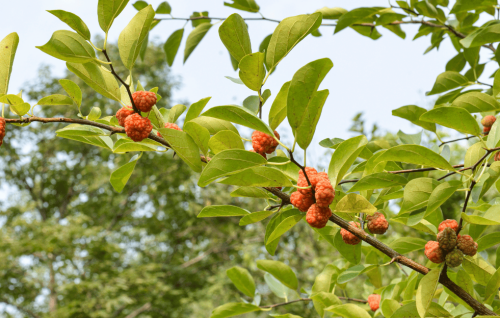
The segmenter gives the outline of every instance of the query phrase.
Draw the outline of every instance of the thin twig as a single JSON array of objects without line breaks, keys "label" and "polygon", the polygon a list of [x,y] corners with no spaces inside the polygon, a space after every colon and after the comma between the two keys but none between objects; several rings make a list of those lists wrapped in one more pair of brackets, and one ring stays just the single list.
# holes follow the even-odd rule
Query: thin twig
[{"label": "thin twig", "polygon": [[458,141],[465,140],[466,140],[477,137],[478,136],[470,136],[456,139],[443,142],[441,144],[440,143],[438,147],[440,147],[446,144]]},{"label": "thin twig", "polygon": [[[264,306],[260,306],[260,308],[274,308],[287,305],[290,304],[300,302],[308,302],[313,300],[309,298],[302,298],[300,299],[294,300],[282,303],[275,304],[271,305]],[[368,301],[367,300],[352,298],[347,297],[337,296],[338,299],[348,301],[363,303],[368,303]]]}]

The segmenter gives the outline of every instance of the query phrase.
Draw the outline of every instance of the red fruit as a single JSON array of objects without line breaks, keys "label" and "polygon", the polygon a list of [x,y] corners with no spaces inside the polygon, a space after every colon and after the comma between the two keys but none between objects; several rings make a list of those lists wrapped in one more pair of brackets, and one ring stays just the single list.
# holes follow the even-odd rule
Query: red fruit
[{"label": "red fruit", "polygon": [[[273,138],[272,136],[259,131],[254,131],[252,134],[252,145],[255,152],[260,153],[266,153],[270,154],[275,151],[278,145],[278,141]],[[279,139],[280,139],[280,137],[276,130],[274,132],[275,136]]]},{"label": "red fruit", "polygon": [[447,219],[443,221],[442,221],[438,227],[438,232],[444,231],[443,230],[447,227],[449,227],[456,231],[457,233],[458,229],[458,224],[456,220],[451,219]]},{"label": "red fruit", "polygon": [[496,152],[494,157],[494,161],[500,161],[500,152]]},{"label": "red fruit", "polygon": [[[362,240],[350,232],[345,229],[342,228],[340,231],[343,241],[347,244],[352,245],[356,245],[360,243],[361,241]],[[360,228],[360,224],[356,222],[351,221],[349,224],[358,228]]]},{"label": "red fruit", "polygon": [[142,112],[149,112],[154,105],[156,104],[157,100],[156,94],[154,92],[144,91],[137,91],[132,94],[132,96],[133,100],[136,107]]},{"label": "red fruit", "polygon": [[[267,160],[267,155],[264,153],[259,153],[259,154]],[[250,149],[252,150],[248,150],[251,152],[257,153],[254,149]]]},{"label": "red fruit", "polygon": [[3,143],[3,138],[5,137],[6,131],[6,120],[2,117],[0,117],[0,147]]},{"label": "red fruit", "polygon": [[134,113],[133,109],[126,107],[124,107],[117,111],[116,116],[120,126],[124,127],[125,123],[125,120],[128,116],[133,114]]},{"label": "red fruit", "polygon": [[328,207],[320,207],[316,204],[312,204],[308,210],[306,216],[306,220],[310,225],[312,227],[318,228],[322,228],[327,225],[328,220],[332,215],[332,210]]},{"label": "red fruit", "polygon": [[457,243],[457,247],[466,255],[470,256],[474,256],[477,252],[478,244],[473,240],[471,236],[467,235],[458,235]]},{"label": "red fruit", "polygon": [[381,297],[381,295],[377,294],[371,294],[368,298],[367,300],[371,310],[374,311],[375,311],[379,308]]},{"label": "red fruit", "polygon": [[148,118],[143,118],[139,113],[134,113],[126,118],[124,128],[125,126],[125,131],[128,137],[132,139],[133,141],[138,142],[143,140],[147,138],[151,132],[153,128],[152,124]]},{"label": "red fruit", "polygon": [[308,195],[305,195],[298,191],[291,193],[290,200],[290,202],[297,208],[301,211],[304,212],[308,211],[308,210],[314,203],[312,196]]},{"label": "red fruit", "polygon": [[491,129],[491,127],[485,127],[487,126],[483,127],[483,132],[486,136],[488,134]]},{"label": "red fruit", "polygon": [[425,246],[425,254],[429,260],[433,262],[434,263],[441,263],[445,260],[445,256],[437,241],[429,241]]},{"label": "red fruit", "polygon": [[[182,130],[179,126],[174,123],[165,123],[164,126],[164,128],[173,129],[175,130],[182,131]],[[156,134],[160,137],[162,137],[160,133],[159,132]]]},{"label": "red fruit", "polygon": [[319,173],[315,179],[316,182],[319,179],[315,187],[315,194],[316,204],[320,207],[327,207],[333,202],[335,195],[335,191],[329,180],[329,179],[318,178]]},{"label": "red fruit", "polygon": [[481,121],[481,124],[485,127],[490,127],[495,123],[496,119],[496,117],[492,115],[488,115],[484,117],[483,117]]},{"label": "red fruit", "polygon": [[[306,173],[311,183],[312,187],[308,189],[298,189],[298,191],[304,194],[312,194],[312,190],[314,186],[315,182],[315,178],[317,174],[317,170],[315,168],[309,167],[305,167]],[[302,187],[308,187],[309,185],[306,178],[305,177],[302,168],[299,172],[298,183],[297,181],[297,186]]]},{"label": "red fruit", "polygon": [[388,222],[383,214],[379,212],[375,212],[374,215],[371,215],[367,216],[367,227],[370,231],[371,233],[376,234],[384,234],[387,230],[389,226]]}]

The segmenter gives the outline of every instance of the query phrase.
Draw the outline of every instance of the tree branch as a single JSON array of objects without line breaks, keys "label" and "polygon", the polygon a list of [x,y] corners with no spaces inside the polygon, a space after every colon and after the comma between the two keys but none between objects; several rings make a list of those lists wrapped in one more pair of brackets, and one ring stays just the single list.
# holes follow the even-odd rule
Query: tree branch
[{"label": "tree branch", "polygon": [[[290,304],[300,302],[308,302],[313,300],[309,298],[302,298],[300,299],[294,300],[282,303],[274,304],[272,305],[260,306],[260,308],[274,308],[287,305]],[[354,302],[367,303],[369,302],[367,300],[351,298],[347,297],[336,296],[341,300],[350,301]]]},{"label": "tree branch", "polygon": [[456,139],[443,142],[441,144],[440,143],[438,147],[440,147],[446,144],[451,143],[457,141],[466,140],[477,137],[478,136],[467,136],[469,137],[465,137]]}]

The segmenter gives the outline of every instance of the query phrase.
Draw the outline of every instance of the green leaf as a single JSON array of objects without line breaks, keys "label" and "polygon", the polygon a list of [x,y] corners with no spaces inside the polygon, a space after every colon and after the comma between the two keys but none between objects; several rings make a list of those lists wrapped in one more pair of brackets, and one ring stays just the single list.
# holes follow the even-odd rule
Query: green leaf
[{"label": "green leaf", "polygon": [[323,318],[325,314],[325,308],[329,308],[329,307],[337,305],[341,305],[342,303],[339,298],[332,293],[328,292],[319,292],[310,297],[313,301],[313,304],[316,311],[319,315],[319,316]]},{"label": "green leaf", "polygon": [[208,152],[209,141],[210,137],[210,132],[204,127],[192,121],[190,122],[185,122],[183,129],[190,136],[200,149],[205,156]]},{"label": "green leaf", "polygon": [[[421,178],[417,178],[410,181],[408,183],[404,189],[404,201],[402,205],[401,211],[407,212],[411,212],[426,207],[430,198],[431,194],[434,190],[439,184],[439,182],[431,178],[423,177]],[[417,220],[413,223],[409,222],[410,225],[414,225],[421,220]]]},{"label": "green leaf", "polygon": [[432,95],[442,93],[447,91],[467,84],[469,80],[464,76],[457,72],[446,71],[440,74],[439,74],[431,91],[425,95]]},{"label": "green leaf", "polygon": [[184,32],[184,28],[175,31],[171,34],[165,43],[163,48],[166,55],[167,65],[172,66],[175,58],[176,56],[182,40]]},{"label": "green leaf", "polygon": [[371,318],[370,314],[368,314],[368,312],[357,305],[348,303],[350,304],[337,305],[330,307],[326,308],[325,311],[331,312],[338,316],[344,317],[347,318]]},{"label": "green leaf", "polygon": [[70,80],[64,79],[60,79],[59,82],[68,95],[72,98],[75,104],[80,108],[82,100],[82,93],[80,88],[77,84]]},{"label": "green leaf", "polygon": [[79,63],[85,63],[93,61],[95,58],[95,52],[93,48],[82,36],[77,33],[65,30],[60,30],[55,32],[54,32],[50,40],[45,45],[36,47],[45,53],[54,57],[68,62]]},{"label": "green leaf", "polygon": [[231,280],[237,289],[246,295],[253,298],[255,294],[255,283],[253,278],[247,269],[238,266],[234,266],[226,271],[226,274]]},{"label": "green leaf", "polygon": [[118,41],[118,46],[122,62],[127,69],[131,70],[140,52],[143,41],[147,39],[148,34],[155,15],[155,12],[151,5],[150,5],[138,12],[120,34]]},{"label": "green leaf", "polygon": [[171,147],[176,153],[190,168],[196,172],[201,172],[202,168],[201,162],[199,154],[199,149],[197,145],[194,141],[186,132],[173,129],[164,128],[160,128],[159,131],[163,138],[169,143]]},{"label": "green leaf", "polygon": [[334,20],[338,19],[344,14],[348,12],[347,10],[339,7],[327,8],[329,7],[324,7],[315,11],[317,12],[321,12],[322,14],[323,19],[330,19]]},{"label": "green leaf", "polygon": [[488,24],[483,26],[471,33],[466,37],[459,42],[466,48],[470,48],[477,47],[491,43],[500,41],[500,25],[497,20],[495,23]]},{"label": "green leaf", "polygon": [[495,272],[495,268],[492,266],[482,258],[477,255],[473,257],[468,256],[464,256],[464,259],[462,265],[463,268],[468,274],[473,276],[475,281],[484,286],[486,286],[488,282],[492,276]]},{"label": "green leaf", "polygon": [[260,103],[260,101],[259,96],[255,95],[250,95],[252,96],[248,96],[243,102],[243,107],[250,111],[252,114],[257,115],[259,111]]},{"label": "green leaf", "polygon": [[231,0],[234,2],[232,3],[224,2],[224,5],[236,9],[249,12],[255,12],[253,13],[259,12],[260,8],[254,0]]},{"label": "green leaf", "polygon": [[16,114],[20,116],[22,116],[27,113],[30,109],[31,108],[30,104],[26,103],[25,103],[23,99],[17,95],[12,94],[9,94],[5,95],[0,95],[0,103],[2,103],[10,105],[11,110]]},{"label": "green leaf", "polygon": [[466,64],[466,60],[463,53],[459,53],[449,61],[446,65],[446,71],[451,71],[458,72],[462,71]]},{"label": "green leaf", "polygon": [[[237,13],[233,13],[222,23],[218,30],[220,38],[232,57],[240,64],[242,58],[247,55],[252,53],[251,48],[251,44],[247,26],[245,22],[241,16]],[[262,61],[264,58],[262,56]]]},{"label": "green leaf", "polygon": [[462,184],[462,182],[458,181],[448,181],[450,182],[445,182],[435,187],[430,196],[428,200],[427,210],[426,208],[425,216],[429,215],[439,208],[443,204],[451,197]]},{"label": "green leaf", "polygon": [[324,270],[318,275],[316,276],[315,281],[312,287],[312,295],[319,293],[331,293],[335,285],[337,274],[338,276],[338,268],[330,264],[325,266]]},{"label": "green leaf", "polygon": [[242,141],[240,136],[232,131],[225,130],[219,132],[210,139],[208,144],[211,150],[216,154],[224,150],[233,149],[245,149]]},{"label": "green leaf", "polygon": [[383,154],[378,157],[378,162],[387,161],[391,161],[402,162],[433,167],[440,168],[446,170],[454,171],[454,169],[449,162],[439,155],[428,148],[418,145],[399,145],[386,150]]},{"label": "green leaf", "polygon": [[297,214],[284,218],[281,222],[277,223],[276,227],[275,227],[270,235],[269,234],[268,240],[272,242],[280,237],[298,223],[305,215],[303,214]]},{"label": "green leaf", "polygon": [[498,294],[500,286],[500,269],[497,269],[493,275],[491,277],[486,285],[484,299],[486,300],[490,303],[492,303],[488,301],[489,297],[493,298]]},{"label": "green leaf", "polygon": [[426,318],[426,313],[431,303],[438,285],[442,267],[438,267],[433,269],[422,278],[420,282],[417,290],[416,299],[416,304],[417,310],[421,318]]},{"label": "green leaf", "polygon": [[98,18],[99,24],[102,30],[107,34],[114,20],[123,10],[126,6],[130,0],[98,0]]},{"label": "green leaf", "polygon": [[116,192],[121,193],[123,190],[134,170],[138,160],[139,160],[140,156],[136,155],[126,164],[120,167],[112,172],[110,178],[110,182]]},{"label": "green leaf", "polygon": [[256,262],[258,268],[269,273],[286,286],[294,290],[298,288],[298,282],[297,278],[295,274],[289,266],[283,263],[278,261],[268,260],[257,260]]},{"label": "green leaf", "polygon": [[271,187],[292,186],[292,184],[284,173],[277,169],[265,167],[255,167],[240,172],[232,175],[225,179],[219,181],[219,183],[240,186],[250,186]]},{"label": "green leaf", "polygon": [[91,36],[90,32],[87,26],[80,17],[70,12],[62,10],[46,10],[55,16],[65,23],[85,39],[90,42]]},{"label": "green leaf", "polygon": [[303,149],[306,149],[310,142],[314,133],[325,100],[328,95],[328,91],[316,92],[319,86],[328,72],[333,66],[332,61],[328,58],[324,58],[309,63],[302,67],[294,74],[288,91],[287,102],[287,115],[289,123],[296,136],[297,142]]},{"label": "green leaf", "polygon": [[95,146],[104,148],[111,151],[113,150],[113,141],[110,137],[106,136],[89,136],[83,137],[85,136],[65,135],[61,135],[57,134],[57,136],[63,138],[77,141]]},{"label": "green leaf", "polygon": [[214,181],[221,177],[228,175],[236,174],[246,169],[262,165],[268,162],[259,154],[244,150],[234,149],[232,150],[228,150],[222,151],[215,155],[207,165],[201,174],[198,183],[199,186],[204,187]]},{"label": "green leaf", "polygon": [[175,123],[177,120],[187,108],[186,106],[181,104],[177,104],[171,108],[168,114],[168,117],[167,122],[170,123]]},{"label": "green leaf", "polygon": [[267,285],[272,292],[273,293],[278,297],[287,300],[285,299],[290,299],[297,298],[297,292],[289,288],[283,284],[273,276],[269,273],[265,273],[264,275],[264,279]]},{"label": "green leaf", "polygon": [[404,106],[399,108],[392,111],[392,115],[408,120],[414,124],[419,126],[427,130],[434,132],[436,131],[436,124],[427,122],[420,120],[420,116],[428,111],[423,108],[413,105]]},{"label": "green leaf", "polygon": [[402,237],[395,240],[388,245],[397,252],[401,254],[406,254],[414,251],[423,249],[428,241],[423,239],[414,237]]},{"label": "green leaf", "polygon": [[239,225],[242,226],[259,222],[265,219],[271,215],[275,213],[275,211],[261,211],[257,212],[254,212],[248,215],[247,215],[240,219]]},{"label": "green leaf", "polygon": [[[268,193],[262,189],[261,188],[253,187],[240,187],[230,193],[231,197],[242,197],[261,198],[268,199],[269,197]],[[258,213],[260,212],[255,212]]]},{"label": "green leaf", "polygon": [[310,33],[315,30],[320,26],[322,20],[321,13],[315,13],[308,15],[300,15],[283,19],[278,25],[273,34],[267,47],[266,56],[266,64],[269,70],[273,69],[298,43]]},{"label": "green leaf", "polygon": [[274,241],[267,240],[278,224],[279,224],[285,219],[291,216],[296,215],[303,214],[299,210],[295,209],[288,209],[275,214],[268,223],[266,227],[265,237],[264,240],[266,249],[271,255],[275,255],[275,251],[279,242],[279,239],[275,239]]},{"label": "green leaf", "polygon": [[50,106],[59,105],[73,105],[73,100],[71,97],[63,95],[57,94],[56,94],[44,97],[37,102],[38,105],[52,105]]},{"label": "green leaf", "polygon": [[335,246],[339,252],[346,260],[354,265],[359,263],[361,259],[361,245],[363,244],[350,245],[345,243],[342,238],[341,231],[338,231],[335,236],[334,240]]},{"label": "green leaf", "polygon": [[364,177],[357,182],[348,192],[353,192],[367,190],[371,190],[390,187],[396,186],[401,185],[399,186],[404,186],[409,181],[401,175],[382,172],[380,173],[375,173]]},{"label": "green leaf", "polygon": [[[416,302],[412,301],[412,302],[406,304],[401,307],[392,314],[391,318],[418,318],[419,316],[417,311]],[[453,317],[448,311],[435,302],[431,302],[429,307],[427,311],[427,317]]]},{"label": "green leaf", "polygon": [[242,57],[239,63],[239,77],[248,88],[255,91],[259,91],[261,87],[266,74],[266,71],[264,65],[264,53],[257,52],[246,55]]},{"label": "green leaf", "polygon": [[479,92],[472,92],[461,95],[452,102],[453,106],[466,109],[468,112],[472,113],[492,111],[496,111],[500,110],[500,103],[493,97],[487,94]]},{"label": "green leaf", "polygon": [[164,1],[160,3],[157,8],[156,11],[157,14],[171,14],[171,7],[168,2]]},{"label": "green leaf", "polygon": [[231,317],[247,313],[259,311],[261,310],[259,307],[249,303],[227,303],[214,309],[211,314],[210,318],[222,318]]},{"label": "green leaf", "polygon": [[199,218],[210,217],[222,217],[243,216],[251,214],[246,210],[239,207],[228,205],[213,205],[211,206],[205,206],[200,212],[197,217]]},{"label": "green leaf", "polygon": [[185,47],[184,54],[184,64],[194,50],[198,45],[212,26],[212,24],[210,23],[202,23],[195,27],[188,36]]},{"label": "green leaf", "polygon": [[270,127],[257,117],[245,108],[231,105],[225,106],[219,106],[213,107],[208,110],[201,115],[203,116],[212,117],[229,121],[238,124],[242,125],[249,128],[263,132],[272,136],[274,136],[274,134]]},{"label": "green leaf", "polygon": [[497,0],[457,0],[450,13],[457,13],[465,11],[475,10],[482,9],[489,6],[493,6],[497,5]]},{"label": "green leaf", "polygon": [[396,300],[392,299],[385,299],[381,302],[380,307],[380,308],[385,318],[386,317],[391,317],[393,313],[401,307],[400,303]]},{"label": "green leaf", "polygon": [[147,7],[148,5],[149,4],[145,1],[139,0],[141,1],[135,1],[137,2],[133,3],[133,7],[137,10],[139,11]]},{"label": "green leaf", "polygon": [[329,165],[328,174],[329,178],[331,182],[334,186],[338,184],[342,179],[368,142],[365,136],[361,135],[360,136],[354,137],[344,141],[339,145],[333,154]]},{"label": "green leaf", "polygon": [[[88,116],[87,117],[88,120],[95,121],[100,118],[100,117],[102,113],[100,108],[98,107],[92,107],[92,108]],[[73,100],[71,99],[70,99],[71,101]],[[63,96],[66,97],[68,96]]]},{"label": "green leaf", "polygon": [[335,208],[335,212],[352,213],[366,213],[370,215],[374,214],[378,209],[372,205],[369,201],[362,196],[354,193],[350,193],[343,197],[337,204]]},{"label": "green leaf", "polygon": [[86,64],[71,63],[67,62],[66,65],[68,69],[84,81],[88,85],[97,92],[102,95],[106,97],[117,101],[121,101],[121,94],[120,89],[114,75],[102,66],[100,66],[95,63],[84,63]]},{"label": "green leaf", "polygon": [[384,8],[378,7],[365,7],[363,8],[357,8],[343,14],[339,19],[335,28],[335,34],[348,27],[356,23],[371,17]]},{"label": "green leaf", "polygon": [[207,104],[210,101],[211,97],[206,97],[190,105],[188,110],[184,121],[186,122],[191,120],[199,116],[204,108]]},{"label": "green leaf", "polygon": [[500,225],[500,205],[493,205],[485,212],[483,216],[475,215],[468,215],[464,213],[462,213],[462,218],[466,221],[472,224],[487,225]]},{"label": "green leaf", "polygon": [[128,139],[122,138],[124,139],[120,139],[114,144],[113,151],[115,153],[123,153],[134,152],[153,151],[157,151],[158,145],[149,143],[145,141],[141,142],[135,142],[130,139],[126,138]]},{"label": "green leaf", "polygon": [[339,275],[337,279],[337,284],[342,284],[346,283],[359,276],[374,269],[374,268],[378,267],[378,265],[368,264],[359,264],[354,266],[347,269],[341,273]]},{"label": "green leaf", "polygon": [[[207,129],[210,133],[212,135],[213,135],[222,130],[230,130],[238,134],[238,130],[234,127],[234,125],[229,122],[228,121],[209,117],[202,116],[200,117],[196,117],[190,120],[191,121],[196,123]],[[188,113],[186,116],[190,113],[188,111]]]},{"label": "green leaf", "polygon": [[12,70],[14,59],[15,54],[19,43],[19,37],[17,33],[13,32],[6,36],[0,43],[0,95],[7,94],[10,77]]},{"label": "green leaf", "polygon": [[500,232],[494,232],[481,237],[477,241],[478,247],[477,251],[480,252],[487,249],[500,243]]},{"label": "green leaf", "polygon": [[272,104],[270,109],[269,116],[269,125],[271,130],[275,130],[282,122],[286,118],[287,114],[287,98],[290,85],[291,81],[284,83]]},{"label": "green leaf", "polygon": [[500,124],[495,121],[495,122],[491,128],[490,132],[488,134],[488,138],[486,142],[487,147],[490,148],[495,148],[500,142]]}]

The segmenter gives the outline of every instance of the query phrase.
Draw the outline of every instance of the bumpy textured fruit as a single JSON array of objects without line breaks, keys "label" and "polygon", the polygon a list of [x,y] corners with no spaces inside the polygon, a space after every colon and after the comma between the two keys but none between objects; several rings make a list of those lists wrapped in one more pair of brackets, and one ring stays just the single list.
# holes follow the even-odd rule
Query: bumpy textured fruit
[{"label": "bumpy textured fruit", "polygon": [[494,161],[500,161],[500,151],[498,152],[496,152],[494,156]]},{"label": "bumpy textured fruit", "polygon": [[381,295],[377,294],[371,294],[368,298],[367,300],[371,310],[374,311],[375,311],[379,308],[381,297]]},{"label": "bumpy textured fruit", "polygon": [[[328,179],[319,179],[321,180],[317,182],[315,186],[315,194],[316,204],[320,207],[328,207],[333,201],[335,197],[335,191],[333,187]],[[318,178],[315,179],[318,180]]]},{"label": "bumpy textured fruit", "polygon": [[[164,126],[164,128],[172,129],[180,131],[182,131],[182,130],[179,126],[174,123],[165,123]],[[158,131],[157,135],[160,137],[161,137],[161,135]]]},{"label": "bumpy textured fruit", "polygon": [[134,113],[133,109],[128,107],[124,107],[117,111],[116,116],[120,126],[124,127],[126,118]]},{"label": "bumpy textured fruit", "polygon": [[133,100],[136,107],[142,112],[147,112],[151,111],[151,108],[156,104],[157,100],[156,94],[154,92],[144,91],[137,91],[132,94],[132,96]]},{"label": "bumpy textured fruit", "polygon": [[496,121],[496,117],[491,115],[486,115],[488,116],[483,117],[481,121],[481,124],[485,127],[491,127],[494,123]]},{"label": "bumpy textured fruit", "polygon": [[[267,155],[264,153],[259,153],[259,154],[267,160]],[[254,149],[250,149],[252,150],[248,150],[251,152],[257,153]]]},{"label": "bumpy textured fruit", "polygon": [[322,228],[327,225],[328,220],[332,215],[332,210],[328,207],[320,207],[316,204],[312,204],[308,210],[306,216],[306,220],[310,225],[312,227],[318,228]]},{"label": "bumpy textured fruit", "polygon": [[450,227],[446,227],[443,231],[439,232],[437,236],[437,240],[441,249],[446,252],[453,250],[456,246],[457,242],[457,235],[455,231],[451,228]]},{"label": "bumpy textured fruit", "polygon": [[[278,141],[273,138],[272,136],[259,131],[254,131],[252,134],[252,145],[255,152],[260,153],[267,153],[269,154],[275,151],[275,150],[278,145]],[[275,136],[279,139],[280,139],[280,137],[276,130],[274,132]]]},{"label": "bumpy textured fruit", "polygon": [[451,228],[457,232],[458,230],[458,226],[459,226],[456,220],[451,219],[447,219],[443,221],[442,221],[438,227],[438,232],[439,232],[443,231],[446,227],[450,227]]},{"label": "bumpy textured fruit", "polygon": [[461,250],[464,254],[470,256],[474,256],[477,252],[478,244],[473,240],[471,236],[467,235],[458,235],[457,244],[457,248]]},{"label": "bumpy textured fruit", "polygon": [[[312,187],[307,189],[299,189],[298,191],[304,194],[312,194],[313,186],[314,188],[317,173],[317,169],[310,167],[305,167],[305,170],[308,178],[311,183]],[[297,181],[297,186],[302,187],[308,187],[308,184],[309,185],[302,169],[299,172],[298,183]]]},{"label": "bumpy textured fruit", "polygon": [[444,254],[437,241],[430,241],[426,243],[425,248],[425,254],[430,261],[434,263],[442,263],[445,259]]},{"label": "bumpy textured fruit", "polygon": [[374,215],[371,215],[367,216],[367,227],[370,231],[371,233],[376,234],[384,234],[387,230],[389,226],[388,222],[383,214],[379,212],[375,212]]},{"label": "bumpy textured fruit", "polygon": [[5,136],[6,132],[6,122],[4,118],[2,117],[0,117],[0,147],[3,143],[3,140]]},{"label": "bumpy textured fruit", "polygon": [[[361,241],[361,239],[356,236],[348,231],[344,229],[341,229],[340,231],[343,241],[347,244],[352,245],[356,245],[360,243]],[[360,227],[359,223],[351,221],[349,224],[358,228],[360,228]]]},{"label": "bumpy textured fruit", "polygon": [[148,137],[153,128],[152,124],[148,118],[143,118],[140,114],[136,113],[129,116],[125,119],[125,131],[128,137],[132,139],[133,141],[138,142],[143,140]]},{"label": "bumpy textured fruit", "polygon": [[310,207],[314,204],[314,201],[311,195],[305,195],[298,191],[295,192],[290,195],[290,202],[298,209],[303,212],[307,212]]},{"label": "bumpy textured fruit", "polygon": [[464,256],[462,251],[457,248],[456,248],[450,252],[446,255],[446,264],[450,267],[456,267],[462,264],[462,263]]}]

